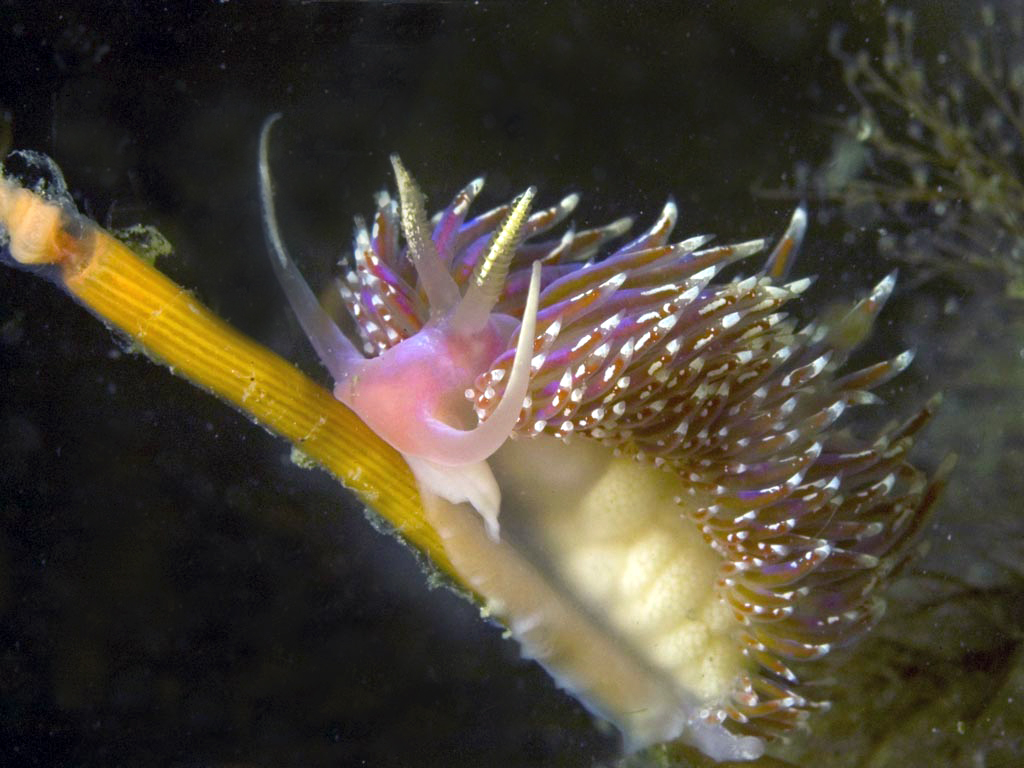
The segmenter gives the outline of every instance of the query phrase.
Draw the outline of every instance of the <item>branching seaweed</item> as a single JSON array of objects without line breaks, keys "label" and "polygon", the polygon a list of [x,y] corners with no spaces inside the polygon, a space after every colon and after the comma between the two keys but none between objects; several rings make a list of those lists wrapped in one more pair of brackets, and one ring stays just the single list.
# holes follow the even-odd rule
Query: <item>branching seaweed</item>
[{"label": "branching seaweed", "polygon": [[840,203],[853,218],[880,227],[880,252],[914,263],[929,273],[940,272],[966,283],[987,278],[1002,281],[1008,295],[1024,299],[1024,4],[1005,11],[983,7],[978,31],[966,33],[958,45],[926,62],[914,50],[915,17],[909,12],[891,11],[886,18],[888,35],[880,53],[863,50],[852,54],[843,48],[841,31],[833,34],[832,53],[841,61],[845,80],[860,109],[843,125],[829,162],[812,174],[804,174],[797,187],[783,192]]},{"label": "branching seaweed", "polygon": [[836,707],[822,718],[810,739],[782,755],[802,765],[828,751],[832,766],[943,765],[1018,765],[1024,742],[1024,602],[1024,525],[1019,514],[1024,426],[1020,414],[1024,292],[1024,1],[980,10],[977,21],[950,45],[915,39],[915,17],[895,10],[887,15],[885,43],[852,54],[839,32],[831,45],[856,108],[837,133],[829,162],[798,174],[796,185],[777,194],[821,201],[867,232],[877,232],[880,253],[913,265],[917,280],[942,277],[948,285],[914,295],[903,333],[920,354],[917,363],[924,377],[940,383],[947,394],[934,428],[937,446],[957,439],[967,446],[931,537],[932,553],[906,578],[884,630],[858,649],[845,666],[858,672],[847,677]]}]

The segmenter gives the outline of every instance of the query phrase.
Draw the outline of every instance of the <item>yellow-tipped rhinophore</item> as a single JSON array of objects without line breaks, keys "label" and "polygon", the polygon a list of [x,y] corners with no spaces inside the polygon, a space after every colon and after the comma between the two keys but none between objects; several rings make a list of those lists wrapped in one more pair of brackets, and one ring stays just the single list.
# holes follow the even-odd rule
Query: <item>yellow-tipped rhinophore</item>
[{"label": "yellow-tipped rhinophore", "polygon": [[131,337],[146,353],[200,387],[228,401],[263,426],[293,443],[353,491],[449,575],[455,576],[438,537],[423,516],[422,506],[412,475],[399,454],[381,440],[330,393],[273,352],[231,328],[192,296],[90,220],[0,177],[0,226],[8,234],[10,255],[21,264],[53,264],[57,282],[102,320]]}]

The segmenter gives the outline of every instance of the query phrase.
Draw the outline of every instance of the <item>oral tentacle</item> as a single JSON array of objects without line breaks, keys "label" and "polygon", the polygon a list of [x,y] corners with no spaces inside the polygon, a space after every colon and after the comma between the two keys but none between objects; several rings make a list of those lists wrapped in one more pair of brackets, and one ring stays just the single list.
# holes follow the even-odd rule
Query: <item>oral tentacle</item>
[{"label": "oral tentacle", "polygon": [[390,158],[394,170],[400,198],[401,224],[408,248],[407,253],[415,268],[422,287],[427,296],[431,318],[443,316],[459,303],[461,296],[457,285],[439,254],[431,235],[422,193],[398,156],[394,154]]},{"label": "oral tentacle", "polygon": [[472,430],[459,430],[435,418],[428,418],[425,423],[431,434],[432,444],[437,448],[430,458],[440,464],[455,466],[483,461],[493,454],[505,441],[516,425],[529,387],[531,371],[530,366],[535,338],[540,287],[541,265],[536,262],[532,268],[530,287],[524,311],[514,358],[507,386],[501,400],[488,417]]},{"label": "oral tentacle", "polygon": [[343,381],[364,361],[363,357],[323,308],[287,252],[277,225],[273,199],[273,188],[269,165],[269,138],[271,129],[280,116],[276,114],[266,119],[261,132],[259,154],[259,169],[263,224],[274,272],[301,326],[308,337],[318,356],[336,382]]}]

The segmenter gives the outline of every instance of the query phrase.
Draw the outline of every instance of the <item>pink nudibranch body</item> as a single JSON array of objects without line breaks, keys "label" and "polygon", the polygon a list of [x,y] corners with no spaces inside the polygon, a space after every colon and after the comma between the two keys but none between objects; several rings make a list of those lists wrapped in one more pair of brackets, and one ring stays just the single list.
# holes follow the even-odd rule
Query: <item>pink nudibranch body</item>
[{"label": "pink nudibranch body", "polygon": [[[335,385],[335,396],[355,411],[380,436],[403,454],[423,486],[454,503],[469,501],[487,522],[493,536],[497,537],[500,496],[497,485],[485,462],[505,441],[515,425],[528,383],[528,369],[536,316],[540,271],[536,269],[523,325],[521,348],[517,353],[511,385],[506,391],[504,405],[473,430],[463,426],[475,418],[463,393],[471,387],[478,373],[508,346],[510,318],[498,314],[488,315],[482,327],[467,332],[457,326],[450,314],[432,321],[412,338],[358,365]],[[408,396],[410,390],[418,394],[414,399]]]},{"label": "pink nudibranch body", "polygon": [[831,328],[814,324],[800,328],[781,311],[810,281],[783,282],[806,229],[806,214],[799,208],[760,273],[713,283],[720,270],[763,249],[763,240],[709,248],[704,235],[668,243],[678,213],[670,202],[650,229],[601,259],[600,247],[628,231],[628,220],[547,240],[535,240],[570,215],[579,198],[574,195],[531,215],[532,188],[512,203],[466,220],[483,180],[472,181],[430,225],[420,191],[397,157],[392,157],[401,205],[382,192],[371,231],[358,220],[352,268],[338,287],[363,343],[360,352],[322,308],[283,248],[274,219],[267,151],[270,120],[263,130],[260,161],[265,225],[275,271],[300,322],[335,381],[335,395],[405,457],[419,482],[426,512],[461,578],[562,687],[621,729],[628,749],[679,738],[718,760],[756,759],[768,739],[801,725],[821,703],[806,698],[790,663],[816,659],[864,634],[883,613],[880,586],[907,557],[939,486],[906,461],[915,433],[927,420],[931,408],[865,442],[833,426],[848,407],[877,402],[870,390],[909,365],[909,352],[854,372],[839,372],[851,350],[864,337],[895,285],[890,274]]}]

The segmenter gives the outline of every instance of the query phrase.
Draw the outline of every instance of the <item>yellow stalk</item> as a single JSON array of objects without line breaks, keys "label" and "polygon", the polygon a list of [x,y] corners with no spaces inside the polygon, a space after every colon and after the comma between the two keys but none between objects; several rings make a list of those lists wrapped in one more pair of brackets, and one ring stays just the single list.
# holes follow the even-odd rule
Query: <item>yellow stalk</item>
[{"label": "yellow stalk", "polygon": [[59,267],[57,282],[105,322],[126,334],[150,356],[198,386],[222,398],[271,431],[288,440],[354,492],[446,573],[456,579],[438,536],[425,519],[417,487],[404,460],[327,391],[281,357],[233,329],[193,297],[189,291],[173,282],[96,224],[6,180],[0,178],[0,224],[10,236],[9,249],[14,260],[28,264],[51,264]]}]

